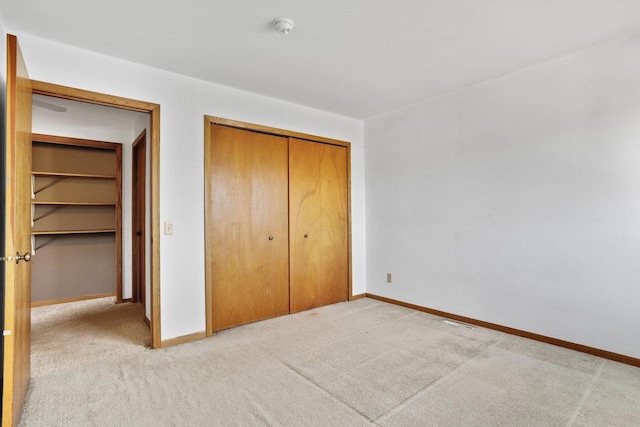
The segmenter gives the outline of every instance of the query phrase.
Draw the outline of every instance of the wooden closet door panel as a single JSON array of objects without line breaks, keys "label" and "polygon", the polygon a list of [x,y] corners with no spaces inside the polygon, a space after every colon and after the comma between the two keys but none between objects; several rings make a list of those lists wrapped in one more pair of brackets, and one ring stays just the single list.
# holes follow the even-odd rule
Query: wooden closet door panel
[{"label": "wooden closet door panel", "polygon": [[252,297],[255,302],[252,321],[260,320],[289,313],[289,290],[288,191],[288,140],[284,138],[257,133],[253,133],[252,163],[252,268],[254,272],[252,282]]},{"label": "wooden closet door panel", "polygon": [[211,299],[213,331],[219,330],[252,321],[253,315],[253,301],[251,287],[252,210],[251,191],[251,134],[233,129],[219,126],[212,126],[211,167],[211,211],[212,231],[211,235],[212,273],[212,288]]},{"label": "wooden closet door panel", "polygon": [[284,314],[289,313],[288,224],[288,144],[285,138],[220,126],[212,125],[211,165],[212,239],[210,248],[212,255],[212,331],[218,330]]},{"label": "wooden closet door panel", "polygon": [[322,280],[326,287],[324,295],[325,299],[321,301],[322,305],[348,300],[349,275],[348,202],[347,147],[324,144],[320,162],[321,184],[321,238],[323,243],[322,256],[325,266],[323,273]]},{"label": "wooden closet door panel", "polygon": [[321,145],[294,139],[290,139],[289,145],[290,205],[290,286],[291,312],[298,312],[315,306],[317,301],[321,300],[322,289],[319,288],[318,279],[323,273],[323,263],[321,257],[320,223],[321,213],[320,180],[320,164],[318,160],[322,151]]},{"label": "wooden closet door panel", "polygon": [[343,147],[311,142],[291,138],[290,143],[290,256],[291,270],[290,275],[291,311],[295,312],[346,300],[348,296],[348,266],[347,149]]}]

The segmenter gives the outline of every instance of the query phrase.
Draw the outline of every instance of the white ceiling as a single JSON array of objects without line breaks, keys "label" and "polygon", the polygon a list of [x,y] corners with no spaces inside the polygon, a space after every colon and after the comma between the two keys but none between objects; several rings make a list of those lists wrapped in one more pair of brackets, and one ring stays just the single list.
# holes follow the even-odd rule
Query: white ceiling
[{"label": "white ceiling", "polygon": [[[0,15],[8,29],[33,35],[186,75],[360,119],[405,107],[435,96],[495,78],[618,37],[640,32],[640,0],[232,0],[111,0],[107,1],[45,0],[0,0]],[[283,15],[292,18],[297,26],[289,36],[278,35],[271,27],[272,20]]]},{"label": "white ceiling", "polygon": [[[148,114],[139,112],[106,106],[34,94],[33,99],[33,132],[67,136],[121,143],[131,143],[141,129],[134,129],[134,123],[143,116],[148,120]],[[61,112],[55,111],[54,108],[62,108],[67,111]]]}]

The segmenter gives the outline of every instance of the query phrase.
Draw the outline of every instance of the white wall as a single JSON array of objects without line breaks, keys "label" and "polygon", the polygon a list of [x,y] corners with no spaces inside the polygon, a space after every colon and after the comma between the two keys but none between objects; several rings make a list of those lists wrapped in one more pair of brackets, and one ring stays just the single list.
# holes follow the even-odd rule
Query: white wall
[{"label": "white wall", "polygon": [[365,292],[364,143],[364,126],[362,122],[332,114],[151,68],[59,44],[28,35],[18,34],[29,71],[33,79],[161,104],[160,194],[161,222],[174,221],[174,235],[161,237],[161,300],[162,340],[205,330],[204,271],[204,215],[203,116],[207,114],[349,141],[352,146],[353,289],[356,294]]},{"label": "white wall", "polygon": [[140,123],[149,122],[149,114],[117,109],[99,105],[48,97],[39,96],[36,98],[68,109],[63,113],[36,106],[33,107],[33,115],[32,132],[37,133],[118,143],[123,145],[122,209],[123,219],[122,231],[123,249],[123,278],[123,299],[132,298],[132,234],[131,203],[132,167],[131,163],[132,151],[132,143],[144,127],[140,127]]},{"label": "white wall", "polygon": [[[439,98],[405,110],[365,121],[367,194],[367,292],[640,358],[640,130],[640,36],[603,44],[589,50]],[[393,284],[385,283],[387,272],[393,273]]]}]

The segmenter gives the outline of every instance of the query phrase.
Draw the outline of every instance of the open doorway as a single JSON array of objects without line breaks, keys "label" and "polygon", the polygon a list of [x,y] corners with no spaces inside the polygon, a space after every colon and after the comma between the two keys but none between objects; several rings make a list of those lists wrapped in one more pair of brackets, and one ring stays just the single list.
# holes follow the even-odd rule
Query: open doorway
[{"label": "open doorway", "polygon": [[32,248],[32,375],[37,376],[147,349],[151,343],[149,304],[144,295],[150,295],[150,284],[145,279],[149,274],[139,271],[151,251],[149,247],[134,247],[135,239],[146,241],[141,234],[151,229],[145,208],[149,199],[146,176],[141,179],[139,169],[146,174],[149,158],[134,154],[133,145],[145,146],[150,127],[150,114],[78,101],[33,94]]},{"label": "open doorway", "polygon": [[120,109],[148,113],[150,117],[149,129],[147,133],[149,168],[147,175],[149,179],[147,186],[148,192],[148,215],[150,219],[150,228],[147,232],[149,250],[147,268],[150,291],[145,300],[149,303],[146,309],[149,315],[151,334],[151,348],[158,348],[162,346],[161,335],[160,312],[160,219],[159,212],[160,208],[159,197],[160,192],[159,181],[160,122],[160,106],[157,104],[116,96],[31,80],[33,94],[45,95],[60,99],[80,101],[88,103],[113,107]]}]

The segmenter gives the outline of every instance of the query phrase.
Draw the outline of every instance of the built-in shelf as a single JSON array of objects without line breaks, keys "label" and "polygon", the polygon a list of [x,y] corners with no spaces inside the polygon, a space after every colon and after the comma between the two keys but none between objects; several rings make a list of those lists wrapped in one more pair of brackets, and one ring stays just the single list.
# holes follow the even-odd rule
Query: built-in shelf
[{"label": "built-in shelf", "polygon": [[116,206],[116,204],[112,202],[72,202],[50,201],[32,201],[32,205],[41,205],[64,206]]},{"label": "built-in shelf", "polygon": [[[122,273],[122,144],[34,134],[32,138],[32,161],[30,173],[31,189],[31,247],[38,253],[37,262],[32,265],[32,301],[61,300],[116,291],[121,301]],[[60,268],[60,259],[64,259],[65,268]]]},{"label": "built-in shelf", "polygon": [[92,174],[69,173],[55,172],[51,172],[33,171],[32,174],[33,176],[46,177],[54,177],[73,178],[106,179],[116,179],[116,176],[112,175]]},{"label": "built-in shelf", "polygon": [[30,234],[35,235],[60,235],[81,234],[89,234],[110,233],[114,233],[117,231],[114,229],[93,229],[91,230],[65,230],[43,231],[34,231]]}]

